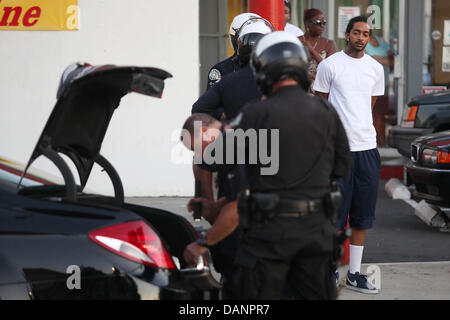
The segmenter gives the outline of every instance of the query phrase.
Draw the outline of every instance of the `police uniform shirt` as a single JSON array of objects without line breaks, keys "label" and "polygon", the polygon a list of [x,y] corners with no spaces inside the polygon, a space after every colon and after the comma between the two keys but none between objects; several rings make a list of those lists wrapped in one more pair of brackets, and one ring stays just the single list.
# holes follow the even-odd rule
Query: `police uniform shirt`
[{"label": "police uniform shirt", "polygon": [[208,74],[207,90],[208,89],[209,89],[215,84],[221,81],[222,78],[227,75],[236,71],[240,68],[237,56],[235,53],[234,55],[218,63],[211,68]]},{"label": "police uniform shirt", "polygon": [[225,76],[222,80],[213,86],[199,98],[192,108],[192,113],[205,113],[215,117],[217,109],[223,109],[227,119],[231,119],[238,115],[242,107],[249,102],[253,100],[260,100],[261,94],[257,87],[251,67],[248,66],[244,68]]},{"label": "police uniform shirt", "polygon": [[[234,128],[249,129],[279,129],[279,171],[273,175],[260,175],[260,169],[263,165],[246,166],[246,177],[251,190],[258,192],[274,192],[286,199],[321,199],[329,190],[330,178],[337,178],[345,176],[350,166],[351,158],[347,137],[341,122],[334,108],[321,98],[307,94],[298,86],[280,87],[276,92],[267,99],[257,103],[247,105],[242,111],[242,118]],[[266,139],[270,141],[270,136]]]}]

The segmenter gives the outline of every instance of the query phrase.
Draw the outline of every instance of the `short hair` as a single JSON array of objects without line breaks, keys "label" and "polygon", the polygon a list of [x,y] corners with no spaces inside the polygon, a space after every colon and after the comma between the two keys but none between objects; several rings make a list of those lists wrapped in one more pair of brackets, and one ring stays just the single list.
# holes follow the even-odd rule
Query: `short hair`
[{"label": "short hair", "polygon": [[313,18],[319,15],[323,15],[323,12],[321,10],[313,8],[312,8],[304,11],[304,22],[308,21]]},{"label": "short hair", "polygon": [[194,132],[195,122],[201,122],[203,127],[204,126],[209,126],[218,121],[213,117],[207,114],[201,113],[196,113],[192,115],[185,121],[185,122],[182,128],[184,130],[188,131],[192,138],[193,136],[194,138]]},{"label": "short hair", "polygon": [[[353,17],[349,22],[346,29],[346,33],[351,33],[351,32],[353,28],[356,23],[361,22],[368,24],[370,23],[368,21],[368,16],[355,16],[357,17]],[[370,34],[372,34],[372,29],[369,24]]]},{"label": "short hair", "polygon": [[292,11],[291,8],[291,4],[288,0],[284,0],[284,3],[285,7],[288,7],[290,12]]}]

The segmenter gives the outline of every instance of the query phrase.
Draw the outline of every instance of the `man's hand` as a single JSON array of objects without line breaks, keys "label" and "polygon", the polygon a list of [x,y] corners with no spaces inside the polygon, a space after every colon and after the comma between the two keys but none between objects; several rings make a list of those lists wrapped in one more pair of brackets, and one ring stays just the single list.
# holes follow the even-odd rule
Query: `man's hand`
[{"label": "man's hand", "polygon": [[222,203],[222,199],[218,200],[220,201],[215,202],[209,199],[203,198],[192,198],[188,203],[187,207],[189,212],[192,212],[194,209],[194,204],[199,203],[201,203],[202,207],[202,215],[206,221],[207,220],[210,224],[213,224],[217,217],[223,204]]},{"label": "man's hand", "polygon": [[199,257],[207,252],[208,248],[200,246],[197,242],[192,242],[186,247],[183,255],[186,262],[188,266],[193,266],[197,265]]}]

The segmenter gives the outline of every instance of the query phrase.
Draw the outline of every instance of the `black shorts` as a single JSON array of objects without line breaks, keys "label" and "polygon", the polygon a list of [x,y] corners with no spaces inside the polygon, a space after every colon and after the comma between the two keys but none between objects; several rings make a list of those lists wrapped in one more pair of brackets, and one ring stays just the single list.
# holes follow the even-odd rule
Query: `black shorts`
[{"label": "black shorts", "polygon": [[335,226],[338,231],[344,230],[349,220],[350,227],[361,230],[371,229],[375,218],[375,211],[378,192],[378,188],[380,176],[381,159],[377,149],[352,153],[352,166],[346,177],[340,179],[339,182],[341,186],[343,199],[340,207],[337,221]]}]

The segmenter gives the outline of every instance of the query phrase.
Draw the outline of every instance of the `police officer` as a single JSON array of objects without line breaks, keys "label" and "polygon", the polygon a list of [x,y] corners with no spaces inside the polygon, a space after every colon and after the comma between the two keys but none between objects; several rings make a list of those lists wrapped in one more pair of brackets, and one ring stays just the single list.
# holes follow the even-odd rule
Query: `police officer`
[{"label": "police officer", "polygon": [[244,130],[257,129],[278,130],[279,165],[277,173],[270,175],[262,175],[263,162],[245,166],[248,188],[239,200],[239,219],[241,227],[246,229],[239,242],[235,261],[237,269],[233,277],[233,289],[238,297],[244,299],[281,299],[289,283],[290,296],[299,299],[336,299],[336,289],[332,266],[332,257],[334,229],[331,222],[337,204],[330,193],[331,180],[345,175],[350,165],[350,153],[346,134],[336,112],[324,99],[307,94],[309,83],[306,67],[307,55],[303,46],[295,36],[286,32],[274,32],[263,37],[258,43],[252,56],[252,65],[257,83],[266,98],[261,101],[244,107],[234,128]]},{"label": "police officer", "polygon": [[192,113],[206,113],[215,116],[217,110],[222,108],[227,120],[235,117],[246,103],[254,99],[259,99],[261,95],[254,80],[252,71],[249,65],[250,55],[255,44],[263,35],[272,31],[273,27],[270,23],[261,18],[255,18],[246,22],[238,32],[239,37],[237,43],[238,47],[237,52],[238,59],[243,68],[236,72],[229,74],[213,86],[196,101],[192,107]]},{"label": "police officer", "polygon": [[[256,42],[264,34],[272,31],[273,27],[269,22],[261,18],[251,18],[243,23],[240,29],[236,31],[236,35],[240,35],[237,41],[237,55],[240,62],[245,67],[236,72],[228,75],[202,95],[194,104],[192,108],[192,113],[205,113],[219,119],[223,111],[226,118],[230,119],[237,115],[242,107],[248,102],[254,99],[260,99],[261,95],[254,80],[252,71],[249,65],[251,51]],[[195,179],[201,181],[202,185],[202,195],[213,200],[212,182],[212,178],[211,174],[195,166],[193,168]],[[219,182],[219,197],[221,196]]]},{"label": "police officer", "polygon": [[[238,58],[241,64],[247,66],[242,69],[226,76],[218,83],[217,83],[201,96],[193,106],[192,113],[204,113],[214,116],[216,110],[223,109],[227,119],[230,119],[237,115],[245,104],[254,99],[260,100],[261,94],[256,85],[252,71],[249,65],[250,57],[253,48],[259,39],[264,35],[272,31],[273,27],[269,22],[261,18],[251,18],[242,25],[241,29],[236,31],[239,36],[237,43],[238,47]],[[211,250],[216,268],[224,277],[225,281],[230,278],[227,275],[233,274],[233,262],[237,244],[238,230],[232,234],[228,235],[224,240],[217,243]],[[212,194],[211,187],[211,172],[218,171],[213,168],[208,168],[204,166],[199,168],[194,166],[194,171],[196,175],[196,179],[202,181],[202,194],[211,200],[214,198],[206,195]],[[218,199],[227,198],[227,189],[230,184],[227,170],[219,170],[218,181]],[[241,184],[234,181],[232,185],[240,188]],[[232,196],[228,196],[228,199],[235,197],[237,193],[232,190]]]},{"label": "police officer", "polygon": [[229,39],[234,52],[232,56],[218,63],[211,68],[208,74],[207,90],[208,89],[218,82],[226,75],[238,70],[241,66],[237,54],[237,48],[238,50],[237,40],[238,36],[237,33],[240,29],[242,25],[250,19],[255,18],[262,18],[258,15],[253,13],[243,13],[236,16],[233,20],[230,26],[229,33]]},{"label": "police officer", "polygon": [[[219,120],[222,116],[230,118],[237,114],[238,110],[246,103],[252,99],[260,98],[260,93],[255,84],[251,70],[247,68],[251,50],[256,41],[260,38],[262,33],[266,33],[273,30],[273,26],[266,20],[254,14],[247,13],[237,16],[234,20],[230,28],[230,39],[236,52],[236,60],[240,67],[244,67],[245,71],[243,73],[237,72],[229,74],[230,78],[227,76],[222,80],[222,76],[216,79],[215,85],[199,98],[192,108],[192,113],[207,113]],[[211,174],[201,169],[194,165],[193,168],[194,175],[196,180],[201,182],[202,187],[201,192],[203,196],[213,200],[214,196],[212,187],[213,183],[213,178]],[[258,27],[249,27],[254,24]]]}]

